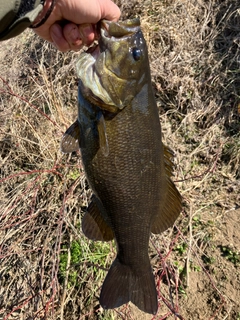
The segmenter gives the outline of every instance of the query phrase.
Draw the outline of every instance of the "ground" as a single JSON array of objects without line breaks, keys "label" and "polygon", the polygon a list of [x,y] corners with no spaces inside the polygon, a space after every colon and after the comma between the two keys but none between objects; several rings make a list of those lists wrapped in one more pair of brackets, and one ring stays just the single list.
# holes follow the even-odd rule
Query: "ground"
[{"label": "ground", "polygon": [[86,209],[91,193],[86,181],[79,152],[64,156],[58,148],[62,135],[77,116],[77,83],[75,64],[79,53],[60,53],[29,31],[14,39],[1,43],[0,58],[0,126],[0,304],[0,319],[48,319],[74,320],[79,319],[191,319],[240,320],[240,312],[240,127],[240,13],[238,0],[200,0],[130,1],[118,0],[122,13],[122,19],[138,16],[148,45],[153,87],[159,111],[164,141],[175,153],[175,169],[173,179],[183,197],[183,211],[174,226],[160,235],[152,235],[149,250],[159,297],[159,308],[156,316],[144,314],[131,304],[109,311],[103,311],[98,302],[101,285],[115,255],[114,243],[95,243],[86,239],[81,230],[81,218]]}]

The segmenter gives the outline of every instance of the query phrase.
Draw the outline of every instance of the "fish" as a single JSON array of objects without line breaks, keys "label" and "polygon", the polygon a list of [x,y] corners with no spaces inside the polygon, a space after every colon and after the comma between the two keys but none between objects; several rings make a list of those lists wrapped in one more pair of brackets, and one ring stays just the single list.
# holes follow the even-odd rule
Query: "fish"
[{"label": "fish", "polygon": [[98,31],[99,35],[98,44],[80,54],[76,65],[77,75],[79,79],[78,92],[78,118],[66,132],[63,136],[61,143],[61,150],[65,153],[73,152],[80,149],[83,164],[86,176],[93,193],[90,203],[82,220],[82,229],[85,236],[94,241],[108,241],[115,240],[117,251],[116,257],[112,264],[102,285],[100,296],[100,304],[105,309],[113,309],[131,301],[141,310],[150,314],[157,314],[158,304],[157,292],[153,273],[148,253],[149,242],[151,233],[158,234],[172,226],[182,210],[182,198],[171,178],[173,174],[173,153],[162,141],[161,126],[157,107],[152,87],[147,45],[142,32],[139,18],[134,18],[123,21],[113,22],[102,20],[98,23]]}]

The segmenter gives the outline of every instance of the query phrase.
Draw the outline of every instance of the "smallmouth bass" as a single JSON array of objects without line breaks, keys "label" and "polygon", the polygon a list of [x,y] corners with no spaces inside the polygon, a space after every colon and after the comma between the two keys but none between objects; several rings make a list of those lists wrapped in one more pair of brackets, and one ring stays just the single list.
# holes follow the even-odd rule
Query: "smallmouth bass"
[{"label": "smallmouth bass", "polygon": [[77,74],[79,78],[78,105],[78,119],[66,132],[62,139],[61,146],[62,151],[67,153],[80,149],[86,175],[93,194],[91,201],[82,221],[82,228],[84,233],[89,239],[103,241],[115,240],[117,247],[117,255],[104,281],[100,296],[100,303],[105,310],[115,308],[130,301],[143,311],[155,315],[158,309],[157,292],[148,254],[148,246],[151,233],[159,233],[172,226],[181,211],[181,197],[171,179],[172,171],[172,151],[162,144],[161,129],[157,107],[152,89],[147,47],[140,26],[139,18],[120,22],[111,22],[104,20],[99,23],[99,41],[98,45],[81,54],[77,63]]}]

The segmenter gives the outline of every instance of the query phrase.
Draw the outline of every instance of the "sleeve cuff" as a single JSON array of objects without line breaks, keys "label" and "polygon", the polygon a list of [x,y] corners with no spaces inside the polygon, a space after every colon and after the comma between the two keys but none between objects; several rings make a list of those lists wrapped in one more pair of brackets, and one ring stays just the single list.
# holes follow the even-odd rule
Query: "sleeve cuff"
[{"label": "sleeve cuff", "polygon": [[0,41],[9,39],[18,35],[31,25],[38,15],[43,8],[43,4],[39,4],[35,9],[27,13],[23,16],[19,18],[10,25],[4,32],[0,33]]}]

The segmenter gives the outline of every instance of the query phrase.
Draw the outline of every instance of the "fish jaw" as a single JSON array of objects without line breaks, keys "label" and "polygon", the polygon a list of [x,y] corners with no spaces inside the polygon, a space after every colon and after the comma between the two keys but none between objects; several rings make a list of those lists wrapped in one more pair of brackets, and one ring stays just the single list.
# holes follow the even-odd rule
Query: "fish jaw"
[{"label": "fish jaw", "polygon": [[[101,79],[99,75],[95,69],[96,57],[99,57],[99,53],[98,48],[90,53],[92,54],[86,52],[82,53],[79,58],[76,65],[76,69],[78,78],[82,80],[79,83],[79,89],[84,97],[85,97],[89,100],[96,105],[105,106],[105,109],[112,112],[116,112],[117,110],[114,103],[108,93],[104,88],[101,83]],[[105,53],[101,53],[102,59],[103,61]]]}]

